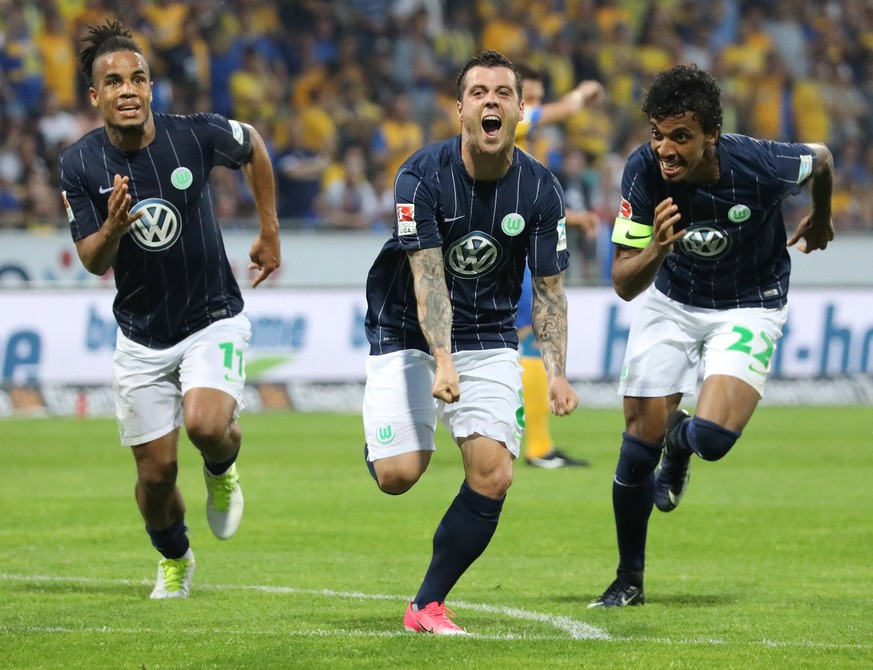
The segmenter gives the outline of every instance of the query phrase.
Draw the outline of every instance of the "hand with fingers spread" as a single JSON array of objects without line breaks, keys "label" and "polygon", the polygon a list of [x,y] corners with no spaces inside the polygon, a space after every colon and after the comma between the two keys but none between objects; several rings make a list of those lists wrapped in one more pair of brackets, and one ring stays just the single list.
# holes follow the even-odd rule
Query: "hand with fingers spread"
[{"label": "hand with fingers spread", "polygon": [[132,198],[128,191],[129,177],[116,174],[113,181],[113,187],[107,202],[108,214],[103,229],[107,238],[112,241],[116,241],[128,233],[132,225],[143,216],[141,210],[132,215],[130,213]]},{"label": "hand with fingers spread", "polygon": [[673,251],[673,244],[683,237],[685,229],[674,232],[674,226],[681,220],[681,215],[678,210],[678,206],[674,204],[673,199],[669,197],[659,203],[655,208],[655,218],[653,226],[653,241],[660,256],[664,257]]}]

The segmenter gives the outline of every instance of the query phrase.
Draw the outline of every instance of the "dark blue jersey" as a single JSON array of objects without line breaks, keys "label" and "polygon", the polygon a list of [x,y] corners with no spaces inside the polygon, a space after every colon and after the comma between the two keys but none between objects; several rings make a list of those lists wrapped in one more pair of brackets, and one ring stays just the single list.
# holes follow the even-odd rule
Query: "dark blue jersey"
[{"label": "dark blue jersey", "polygon": [[239,287],[231,272],[211,200],[208,177],[215,164],[237,169],[250,158],[251,146],[246,127],[213,113],[188,116],[154,114],[156,134],[152,144],[135,152],[122,152],[111,144],[104,128],[96,129],[65,150],[60,157],[60,179],[74,242],[89,236],[101,228],[107,216],[107,205],[115,174],[129,177],[128,192],[132,197],[131,212],[143,210],[143,216],[122,239],[113,266],[117,291],[113,309],[122,334],[139,343],[154,348],[167,348],[213,322],[238,314],[244,307]]},{"label": "dark blue jersey", "polygon": [[[766,141],[735,134],[725,134],[716,142],[721,175],[714,184],[669,183],[662,178],[656,156],[648,143],[640,147],[628,158],[622,180],[622,201],[618,220],[627,219],[652,229],[656,204],[671,196],[682,217],[675,230],[687,230],[656,274],[655,287],[670,298],[692,306],[719,309],[746,307],[780,307],[786,303],[789,283],[790,259],[781,207],[784,198],[797,192],[811,174],[816,160],[813,148],[803,144]],[[637,226],[633,231],[640,233],[643,229]]]},{"label": "dark blue jersey", "polygon": [[407,257],[409,251],[430,248],[442,249],[446,281],[453,309],[452,351],[518,347],[514,318],[520,295],[526,257],[534,276],[553,276],[561,273],[568,264],[562,187],[548,169],[517,147],[507,174],[497,181],[488,182],[472,180],[463,164],[459,137],[425,147],[411,156],[398,170],[394,188],[396,219],[393,234],[375,261],[368,275],[366,331],[373,355],[404,349],[430,350],[419,328],[412,276]]}]

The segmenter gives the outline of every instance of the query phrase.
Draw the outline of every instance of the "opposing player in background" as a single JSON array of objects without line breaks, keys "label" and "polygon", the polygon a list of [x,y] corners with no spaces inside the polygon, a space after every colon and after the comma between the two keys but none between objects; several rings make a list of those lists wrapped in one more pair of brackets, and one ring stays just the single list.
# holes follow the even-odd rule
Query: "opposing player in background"
[{"label": "opposing player in background", "polygon": [[251,332],[239,288],[231,272],[211,202],[208,176],[216,164],[243,171],[254,196],[261,228],[250,252],[256,287],[281,264],[272,167],[263,140],[252,127],[214,114],[179,116],[153,113],[151,72],[141,50],[118,21],[88,29],[87,46],[78,54],[79,67],[89,83],[90,102],[100,110],[106,126],[90,132],[60,156],[60,178],[69,222],[80,259],[87,270],[99,276],[113,268],[117,290],[113,309],[119,326],[114,363],[117,417],[122,445],[131,446],[137,469],[136,499],[153,545],[161,555],[152,599],[188,597],[195,566],[184,517],[186,505],[176,484],[178,439],[181,424],[204,458],[208,525],[219,540],[233,536],[241,520],[244,502],[235,463],[241,446],[241,430],[237,418],[243,406],[244,358]]},{"label": "opposing player in background", "polygon": [[[590,463],[585,459],[576,458],[555,446],[549,426],[549,404],[547,375],[531,326],[531,308],[532,290],[527,272],[516,323],[519,330],[519,348],[525,403],[525,426],[524,449],[525,461],[528,465],[545,469],[554,469],[572,466],[586,466]],[[522,78],[525,113],[516,130],[516,141],[519,147],[535,155],[541,156],[549,150],[544,148],[538,151],[538,132],[539,127],[564,122],[587,105],[599,103],[604,97],[603,86],[595,81],[582,81],[570,92],[553,102],[545,103],[545,87],[542,75],[539,70],[522,62],[517,68]],[[581,231],[586,236],[595,236],[599,225],[599,217],[594,211],[565,209],[567,227]]]},{"label": "opposing player in background", "polygon": [[[622,176],[622,199],[613,232],[614,251],[613,282],[617,294],[626,301],[645,293],[631,327],[619,387],[624,399],[625,429],[613,485],[613,501],[619,552],[617,578],[590,607],[620,607],[645,603],[643,584],[648,521],[653,506],[667,513],[678,505],[688,486],[691,456],[695,454],[706,461],[718,461],[733,448],[762,396],[775,348],[787,316],[790,259],[787,247],[797,244],[802,253],[825,248],[835,235],[831,217],[833,159],[826,145],[774,142],[721,132],[722,112],[719,86],[712,76],[694,66],[678,65],[656,76],[641,108],[650,121],[651,140],[631,154]],[[812,209],[787,240],[780,202],[809,183]],[[701,362],[704,379],[694,417],[678,407],[684,395],[695,393]]]},{"label": "opposing player in background", "polygon": [[520,363],[522,367],[522,380],[524,396],[525,421],[523,442],[525,461],[528,465],[544,469],[554,469],[566,467],[584,467],[590,464],[588,460],[576,458],[555,446],[549,425],[550,412],[549,387],[548,376],[532,326],[533,290],[530,272],[526,268],[516,320],[519,343],[518,347]]},{"label": "opposing player in background", "polygon": [[444,423],[461,450],[466,478],[434,534],[432,559],[418,592],[407,608],[403,626],[412,631],[449,635],[464,634],[444,602],[456,582],[487,547],[495,531],[512,477],[523,429],[524,408],[514,320],[526,261],[533,275],[533,327],[549,374],[552,409],[558,415],[570,414],[579,402],[566,377],[567,315],[562,273],[568,263],[562,190],[554,176],[542,165],[515,146],[515,129],[524,111],[521,81],[512,63],[496,51],[485,51],[468,62],[457,79],[457,109],[462,128],[461,135],[415,152],[400,168],[395,179],[396,222],[392,238],[384,246],[368,274],[366,330],[370,347],[363,412],[367,464],[381,491],[402,495],[423,475],[432,457],[437,417]]}]

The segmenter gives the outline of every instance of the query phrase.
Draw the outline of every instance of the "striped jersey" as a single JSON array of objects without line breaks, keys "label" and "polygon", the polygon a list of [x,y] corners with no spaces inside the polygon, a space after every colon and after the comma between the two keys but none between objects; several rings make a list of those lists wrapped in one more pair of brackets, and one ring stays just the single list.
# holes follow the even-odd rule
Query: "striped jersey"
[{"label": "striped jersey", "polygon": [[117,293],[113,307],[121,332],[134,341],[151,348],[168,348],[215,321],[237,315],[243,308],[243,300],[227,258],[220,229],[213,210],[208,180],[211,169],[216,165],[237,169],[250,158],[251,146],[248,131],[243,125],[215,114],[176,115],[154,114],[156,135],[151,145],[133,152],[122,152],[111,144],[104,128],[93,130],[63,152],[60,158],[60,180],[73,240],[78,241],[100,230],[107,216],[107,205],[115,174],[129,176],[128,191],[132,198],[131,212],[143,211],[143,215],[121,240],[113,267]]},{"label": "striped jersey", "polygon": [[655,288],[676,301],[696,307],[720,309],[755,307],[776,308],[786,304],[789,284],[790,258],[786,245],[787,239],[781,208],[783,198],[798,193],[811,174],[816,160],[814,150],[807,145],[760,140],[737,134],[723,134],[717,142],[720,176],[714,184],[669,183],[662,178],[657,158],[649,144],[642,145],[629,157],[622,178],[619,217],[652,228],[656,204],[671,196],[681,215],[676,231],[685,228],[685,234],[665,260],[655,278]]},{"label": "striped jersey", "polygon": [[553,276],[562,273],[568,263],[563,192],[554,174],[533,158],[516,147],[509,171],[497,181],[476,181],[469,176],[462,162],[460,136],[424,147],[409,158],[397,172],[394,190],[396,214],[393,235],[384,245],[369,272],[366,291],[368,306],[365,325],[372,356],[405,349],[430,350],[419,326],[412,276],[406,253],[429,248],[441,248],[447,286],[453,309],[452,351],[518,347],[515,320],[526,260],[534,276]]}]

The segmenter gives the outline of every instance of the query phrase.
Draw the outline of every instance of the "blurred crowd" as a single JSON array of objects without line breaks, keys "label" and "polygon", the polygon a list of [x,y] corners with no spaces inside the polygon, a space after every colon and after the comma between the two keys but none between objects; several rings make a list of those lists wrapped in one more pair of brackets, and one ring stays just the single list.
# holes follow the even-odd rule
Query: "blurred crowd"
[{"label": "blurred crowd", "polygon": [[[642,92],[656,72],[678,62],[693,62],[715,74],[723,86],[726,131],[782,140],[825,141],[834,153],[837,170],[833,215],[837,230],[873,231],[873,3],[868,0],[319,0],[0,0],[0,229],[41,229],[67,226],[57,187],[58,150],[100,124],[74,60],[86,26],[117,18],[130,28],[152,65],[155,111],[182,113],[213,111],[253,124],[269,142],[278,183],[278,209],[285,228],[388,230],[393,214],[391,186],[395,170],[410,153],[426,143],[458,133],[454,80],[463,63],[482,49],[493,48],[542,72],[548,101],[559,99],[584,79],[599,79],[607,90],[607,102],[537,132],[528,149],[560,176],[572,205],[598,211],[607,228],[618,207],[618,183],[625,156],[649,135],[639,107]],[[215,171],[218,214],[231,225],[246,225],[254,209],[239,173]],[[797,212],[787,212],[792,228],[805,202],[795,197]]]}]

